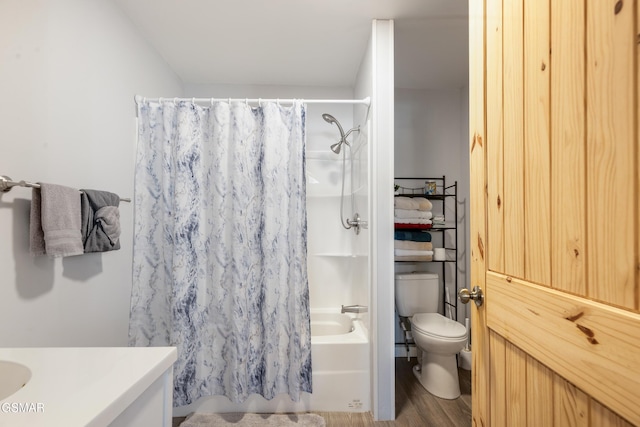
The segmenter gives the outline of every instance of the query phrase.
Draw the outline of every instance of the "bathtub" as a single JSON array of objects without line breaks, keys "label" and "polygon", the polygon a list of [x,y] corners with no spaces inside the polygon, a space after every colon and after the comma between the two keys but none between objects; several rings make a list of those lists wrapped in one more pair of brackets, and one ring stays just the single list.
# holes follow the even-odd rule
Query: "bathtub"
[{"label": "bathtub", "polygon": [[313,392],[311,398],[312,410],[317,411],[344,412],[366,412],[370,410],[370,393],[369,346],[368,333],[361,319],[362,315],[342,314],[336,312],[316,310],[311,312],[312,348],[312,368]]},{"label": "bathtub", "polygon": [[190,405],[173,409],[173,416],[185,416],[193,412],[250,412],[265,413],[319,411],[336,412],[370,412],[370,381],[368,332],[361,319],[363,315],[341,314],[337,309],[311,309],[312,381],[313,393],[303,393],[299,401],[294,403],[287,395],[279,395],[269,401],[258,395],[251,395],[243,404],[231,403],[228,398],[221,396],[205,397]]}]

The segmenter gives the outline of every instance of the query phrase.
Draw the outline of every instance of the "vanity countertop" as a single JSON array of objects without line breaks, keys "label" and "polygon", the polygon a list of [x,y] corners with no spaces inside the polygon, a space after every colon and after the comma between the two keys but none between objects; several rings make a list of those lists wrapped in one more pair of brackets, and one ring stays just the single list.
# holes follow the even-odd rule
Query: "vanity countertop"
[{"label": "vanity countertop", "polygon": [[88,347],[84,348],[0,348],[0,361],[11,361],[27,366],[31,371],[31,377],[24,387],[0,402],[0,426],[106,426],[114,420],[171,367],[178,357],[175,347]]}]

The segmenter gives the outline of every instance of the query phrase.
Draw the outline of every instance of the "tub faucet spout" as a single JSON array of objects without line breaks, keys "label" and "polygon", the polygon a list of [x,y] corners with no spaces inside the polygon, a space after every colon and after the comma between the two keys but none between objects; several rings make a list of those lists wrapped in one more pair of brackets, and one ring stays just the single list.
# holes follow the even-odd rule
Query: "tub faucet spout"
[{"label": "tub faucet spout", "polygon": [[368,307],[367,306],[359,305],[354,305],[346,306],[342,305],[341,312],[342,314],[347,313],[363,313],[368,311]]}]

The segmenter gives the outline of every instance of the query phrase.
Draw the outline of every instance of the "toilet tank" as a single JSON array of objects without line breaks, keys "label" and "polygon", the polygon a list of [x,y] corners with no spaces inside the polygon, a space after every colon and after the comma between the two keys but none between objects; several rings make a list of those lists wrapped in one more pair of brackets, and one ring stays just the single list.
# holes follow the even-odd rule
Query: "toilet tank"
[{"label": "toilet tank", "polygon": [[397,310],[399,315],[405,317],[410,317],[417,313],[434,313],[438,312],[439,298],[439,278],[438,274],[428,273],[403,273],[395,275],[395,298]]}]

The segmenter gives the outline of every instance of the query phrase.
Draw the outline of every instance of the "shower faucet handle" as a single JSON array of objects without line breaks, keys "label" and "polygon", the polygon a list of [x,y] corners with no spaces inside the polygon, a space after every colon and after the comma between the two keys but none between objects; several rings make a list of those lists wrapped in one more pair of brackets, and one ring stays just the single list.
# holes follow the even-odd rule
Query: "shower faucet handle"
[{"label": "shower faucet handle", "polygon": [[353,228],[357,236],[360,232],[360,229],[367,229],[368,227],[368,222],[365,220],[361,219],[361,218],[358,213],[354,213],[353,219],[347,219],[346,221],[350,228]]},{"label": "shower faucet handle", "polygon": [[346,306],[342,305],[341,308],[341,312],[342,314],[347,313],[363,313],[368,311],[368,307],[367,306],[359,305],[354,305]]}]

